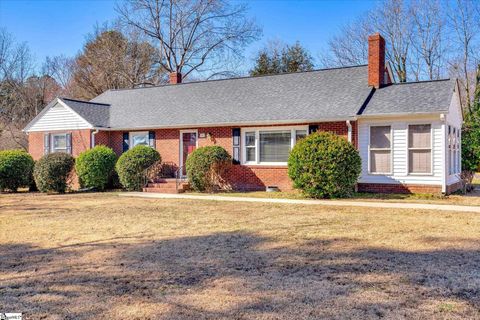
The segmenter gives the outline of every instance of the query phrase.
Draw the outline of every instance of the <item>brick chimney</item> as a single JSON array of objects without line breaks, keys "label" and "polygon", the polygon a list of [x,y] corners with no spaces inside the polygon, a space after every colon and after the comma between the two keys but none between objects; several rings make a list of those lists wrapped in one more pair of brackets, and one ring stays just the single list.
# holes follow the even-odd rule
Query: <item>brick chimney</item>
[{"label": "brick chimney", "polygon": [[182,74],[177,72],[172,72],[169,74],[170,84],[177,84],[182,82]]},{"label": "brick chimney", "polygon": [[381,87],[385,82],[385,39],[378,33],[369,36],[368,39],[368,85],[377,88]]}]

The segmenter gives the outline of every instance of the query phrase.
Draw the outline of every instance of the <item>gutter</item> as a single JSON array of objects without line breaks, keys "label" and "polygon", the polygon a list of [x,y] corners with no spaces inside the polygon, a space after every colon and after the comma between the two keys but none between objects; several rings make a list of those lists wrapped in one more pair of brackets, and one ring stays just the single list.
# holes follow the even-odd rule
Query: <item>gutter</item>
[{"label": "gutter", "polygon": [[442,113],[440,116],[442,123],[441,128],[442,126],[442,143],[443,147],[442,154],[442,162],[444,171],[442,175],[442,193],[446,195],[447,189],[447,176],[449,168],[447,165],[446,156],[447,158],[447,134],[446,115]]},{"label": "gutter", "polygon": [[99,131],[98,127],[97,129],[96,127],[94,131],[92,131],[91,136],[91,148],[95,147],[95,136]]},{"label": "gutter", "polygon": [[346,124],[348,129],[348,140],[351,144],[352,140],[352,125],[350,121],[351,120],[346,120]]}]

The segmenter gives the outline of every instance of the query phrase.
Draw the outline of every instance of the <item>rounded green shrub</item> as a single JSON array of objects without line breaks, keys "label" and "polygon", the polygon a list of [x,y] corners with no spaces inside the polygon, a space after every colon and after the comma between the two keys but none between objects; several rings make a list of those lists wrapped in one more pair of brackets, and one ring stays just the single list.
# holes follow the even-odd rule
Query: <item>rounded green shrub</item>
[{"label": "rounded green shrub", "polygon": [[225,149],[219,146],[205,146],[207,147],[202,147],[195,150],[189,155],[186,161],[186,170],[189,183],[193,190],[198,191],[206,191],[210,192],[217,188],[223,188],[225,187],[222,176],[232,161],[231,157]]},{"label": "rounded green shrub", "polygon": [[107,185],[115,167],[116,159],[116,155],[112,149],[105,146],[97,146],[83,152],[77,157],[75,164],[75,169],[78,176],[81,187],[88,188],[95,188],[99,190],[104,190]]},{"label": "rounded green shrub", "polygon": [[39,191],[48,193],[53,192],[64,193],[69,185],[72,171],[74,167],[75,161],[73,157],[69,154],[63,153],[52,153],[44,156],[36,162],[34,170],[34,180]]},{"label": "rounded green shrub", "polygon": [[144,180],[145,170],[157,161],[161,161],[161,156],[156,150],[148,146],[138,145],[122,154],[119,158],[116,164],[116,169],[120,182],[124,188],[130,191],[137,190],[141,190]]},{"label": "rounded green shrub", "polygon": [[25,187],[30,185],[34,162],[33,158],[26,152],[22,150],[6,150],[4,151],[0,151],[0,191],[8,190],[14,192],[16,192],[19,187]]},{"label": "rounded green shrub", "polygon": [[308,196],[315,198],[330,198],[345,197],[350,195],[354,191],[354,187],[361,172],[361,159],[357,150],[345,139],[331,133],[322,132],[312,134],[298,142],[292,150],[289,157],[288,164],[288,172],[289,176],[293,181],[294,187],[300,189]]}]

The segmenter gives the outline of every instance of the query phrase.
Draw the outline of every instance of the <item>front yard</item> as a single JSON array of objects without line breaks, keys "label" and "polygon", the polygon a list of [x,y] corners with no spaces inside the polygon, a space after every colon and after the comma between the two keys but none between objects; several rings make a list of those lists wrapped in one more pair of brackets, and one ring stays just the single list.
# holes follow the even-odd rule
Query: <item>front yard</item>
[{"label": "front yard", "polygon": [[133,198],[124,198],[112,193],[49,196],[34,194],[0,195],[0,311],[24,312],[24,319],[192,319],[213,318],[232,319],[255,318],[265,319],[370,318],[480,318],[480,215],[472,213],[334,207]]}]

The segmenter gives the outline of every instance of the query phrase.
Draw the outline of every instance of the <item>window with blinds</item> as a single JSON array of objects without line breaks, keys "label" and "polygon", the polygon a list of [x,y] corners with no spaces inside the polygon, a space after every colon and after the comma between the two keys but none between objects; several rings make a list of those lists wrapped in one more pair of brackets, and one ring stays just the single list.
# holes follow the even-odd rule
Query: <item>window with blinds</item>
[{"label": "window with blinds", "polygon": [[422,124],[420,125],[408,125],[408,172],[416,174],[419,173],[426,173],[428,174],[432,172],[432,163],[431,130],[431,124]]},{"label": "window with blinds", "polygon": [[392,151],[391,126],[370,126],[370,140],[369,144],[370,162],[370,173],[379,174],[390,174],[392,170],[391,167],[391,155]]}]

